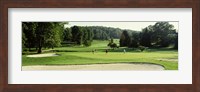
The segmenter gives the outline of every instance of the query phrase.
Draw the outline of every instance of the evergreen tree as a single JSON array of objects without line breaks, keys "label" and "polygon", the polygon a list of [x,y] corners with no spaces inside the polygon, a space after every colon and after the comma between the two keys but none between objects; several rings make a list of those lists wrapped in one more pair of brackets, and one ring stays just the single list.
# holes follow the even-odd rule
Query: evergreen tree
[{"label": "evergreen tree", "polygon": [[128,33],[128,31],[124,30],[121,35],[120,40],[120,47],[127,46],[129,46],[131,38],[130,37]]},{"label": "evergreen tree", "polygon": [[83,32],[78,26],[74,26],[71,28],[72,32],[72,41],[75,42],[77,43],[75,44],[81,45],[83,40]]},{"label": "evergreen tree", "polygon": [[148,27],[141,30],[143,31],[140,33],[140,45],[147,47],[151,47],[151,31]]}]

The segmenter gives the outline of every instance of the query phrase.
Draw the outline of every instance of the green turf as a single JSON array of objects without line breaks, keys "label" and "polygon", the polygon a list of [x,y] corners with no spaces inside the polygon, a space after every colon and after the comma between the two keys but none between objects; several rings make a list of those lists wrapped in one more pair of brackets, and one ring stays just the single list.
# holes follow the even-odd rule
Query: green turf
[{"label": "green turf", "polygon": [[[178,51],[176,50],[171,49],[167,48],[153,49],[148,49],[143,52],[140,52],[139,49],[134,49],[122,47],[114,49],[110,49],[108,53],[106,55],[105,50],[106,49],[108,49],[107,45],[108,43],[108,41],[98,41],[94,40],[92,43],[92,46],[88,47],[80,46],[68,47],[64,47],[54,48],[54,52],[55,52],[60,55],[59,56],[53,57],[44,57],[36,58],[26,57],[26,55],[23,55],[22,58],[22,64],[23,66],[34,65],[53,65],[80,64],[88,64],[107,63],[151,63],[158,64],[164,66],[166,70],[177,70],[178,68],[178,62],[176,61],[165,61],[165,59],[177,59],[178,57]],[[93,54],[91,51],[96,48],[96,52]],[[124,55],[123,50],[124,48],[127,51]],[[117,42],[119,41],[117,40],[113,40]],[[159,60],[162,59],[164,60]]]}]

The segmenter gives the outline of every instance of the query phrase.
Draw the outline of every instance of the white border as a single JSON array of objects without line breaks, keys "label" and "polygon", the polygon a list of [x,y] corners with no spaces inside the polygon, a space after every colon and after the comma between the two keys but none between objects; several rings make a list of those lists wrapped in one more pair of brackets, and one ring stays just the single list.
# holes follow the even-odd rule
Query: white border
[{"label": "white border", "polygon": [[[192,9],[190,8],[129,8],[84,8],[55,8],[51,9],[45,8],[9,8],[8,13],[8,40],[9,38],[8,47],[9,45],[8,62],[9,66],[8,67],[9,78],[8,83],[11,84],[191,84],[192,82]],[[21,71],[21,22],[23,21],[179,21],[179,71]]]}]

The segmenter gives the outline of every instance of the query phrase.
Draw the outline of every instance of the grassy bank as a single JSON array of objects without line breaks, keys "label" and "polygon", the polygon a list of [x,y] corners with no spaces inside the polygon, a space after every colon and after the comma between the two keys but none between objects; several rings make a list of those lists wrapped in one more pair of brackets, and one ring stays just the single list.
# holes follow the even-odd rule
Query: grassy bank
[{"label": "grassy bank", "polygon": [[[26,57],[26,55],[23,55],[22,58],[22,64],[23,66],[34,65],[57,65],[76,64],[89,64],[108,63],[151,63],[158,64],[164,66],[166,70],[177,70],[178,68],[178,63],[176,59],[178,58],[178,52],[179,51],[168,48],[153,49],[149,48],[149,49],[143,52],[141,52],[137,49],[125,48],[126,47],[117,48],[114,50],[110,49],[108,53],[106,55],[105,51],[108,47],[107,48],[108,41],[97,41],[95,39],[90,47],[79,46],[69,47],[64,47],[54,48],[54,52],[58,54],[59,54],[59,56],[53,57],[44,57],[36,58]],[[96,52],[93,54],[91,51],[96,48]],[[123,53],[123,49],[126,49],[127,53]],[[114,41],[118,42],[118,40],[114,40]]]}]

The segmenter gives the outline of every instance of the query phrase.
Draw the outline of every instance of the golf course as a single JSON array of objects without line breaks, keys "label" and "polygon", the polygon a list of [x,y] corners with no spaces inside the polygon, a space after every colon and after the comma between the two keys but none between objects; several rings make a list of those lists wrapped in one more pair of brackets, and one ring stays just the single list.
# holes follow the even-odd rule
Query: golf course
[{"label": "golf course", "polygon": [[[138,49],[132,49],[124,47],[117,48],[113,50],[114,49],[110,49],[106,55],[105,49],[109,48],[107,45],[108,41],[102,41],[94,40],[91,46],[89,47],[80,46],[72,47],[62,47],[51,49],[46,49],[44,53],[56,53],[57,55],[58,56],[36,57],[26,57],[29,55],[23,55],[22,58],[23,59],[22,66],[26,66],[43,65],[61,65],[59,66],[66,65],[79,65],[98,64],[113,64],[118,63],[137,64],[154,64],[163,66],[165,70],[177,70],[178,68],[178,51],[173,49],[168,48],[152,49],[148,49],[143,52],[142,52]],[[96,49],[96,52],[92,53],[92,49]],[[124,49],[126,49],[126,53],[123,52]],[[30,54],[34,53],[35,52],[30,52]],[[119,41],[117,40],[113,40],[117,42]],[[36,55],[38,54],[34,54],[32,55]]]},{"label": "golf course", "polygon": [[[22,22],[22,70],[142,70],[146,71],[157,70],[178,70],[178,31],[173,27],[177,23],[167,22],[144,22],[144,27],[137,30],[132,29],[123,29],[119,28],[125,26],[123,27],[128,28],[130,25],[131,27],[140,23],[134,22],[131,25],[131,22]],[[115,25],[114,27],[110,27],[111,25]],[[79,26],[84,24],[86,26]],[[146,25],[147,23],[152,25]],[[90,26],[95,24],[96,26]],[[105,26],[99,26],[105,24]],[[106,25],[110,25],[108,28]]]}]

